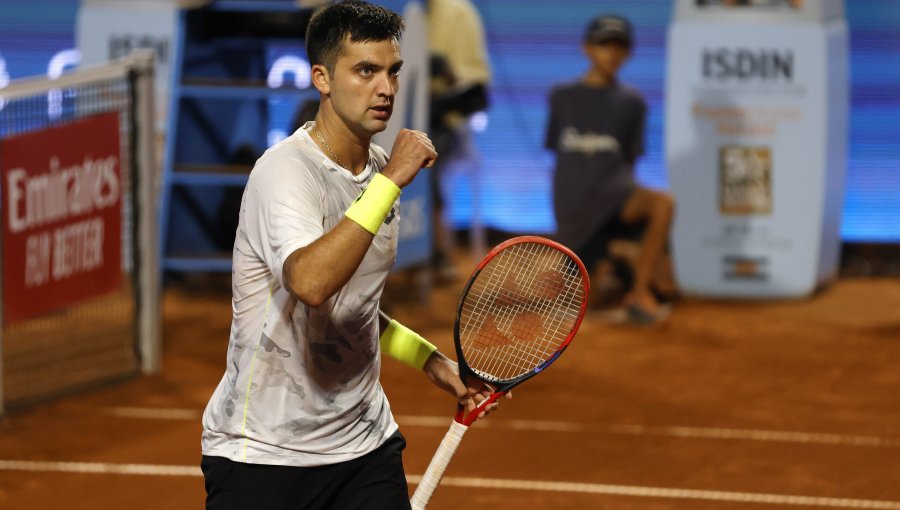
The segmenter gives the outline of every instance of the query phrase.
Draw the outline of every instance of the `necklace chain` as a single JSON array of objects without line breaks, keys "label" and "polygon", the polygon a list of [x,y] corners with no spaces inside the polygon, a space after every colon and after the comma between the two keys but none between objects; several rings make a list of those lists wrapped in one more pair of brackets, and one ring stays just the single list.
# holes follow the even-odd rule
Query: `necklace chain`
[{"label": "necklace chain", "polygon": [[325,140],[321,132],[316,125],[312,128],[316,131],[317,136],[332,158],[342,167],[347,168],[341,160],[330,147]]}]

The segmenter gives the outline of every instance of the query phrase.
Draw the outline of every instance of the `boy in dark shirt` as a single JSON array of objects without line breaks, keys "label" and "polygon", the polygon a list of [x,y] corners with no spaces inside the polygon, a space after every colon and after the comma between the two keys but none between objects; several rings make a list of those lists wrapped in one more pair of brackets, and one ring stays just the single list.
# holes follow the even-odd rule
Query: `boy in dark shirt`
[{"label": "boy in dark shirt", "polygon": [[557,238],[576,252],[590,270],[607,255],[609,241],[630,227],[643,226],[643,236],[631,286],[623,297],[630,319],[644,323],[654,322],[663,316],[662,308],[650,288],[653,274],[665,251],[674,209],[674,200],[669,194],[643,187],[634,180],[634,166],[638,157],[643,154],[646,104],[639,92],[619,82],[617,76],[619,70],[630,56],[633,40],[631,25],[625,18],[605,14],[591,21],[584,36],[583,48],[592,66],[580,80],[556,87],[551,94],[546,146],[557,154],[554,181],[554,211],[558,227]]}]

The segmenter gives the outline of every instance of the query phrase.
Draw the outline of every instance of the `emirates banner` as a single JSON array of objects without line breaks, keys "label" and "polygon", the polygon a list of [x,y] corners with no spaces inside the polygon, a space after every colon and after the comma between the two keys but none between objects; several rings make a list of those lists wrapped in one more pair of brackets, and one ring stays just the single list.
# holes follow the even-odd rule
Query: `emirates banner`
[{"label": "emirates banner", "polygon": [[2,194],[3,300],[4,319],[7,323],[40,315],[117,289],[122,279],[122,180],[118,113],[106,113],[36,132],[0,140],[0,173]]}]

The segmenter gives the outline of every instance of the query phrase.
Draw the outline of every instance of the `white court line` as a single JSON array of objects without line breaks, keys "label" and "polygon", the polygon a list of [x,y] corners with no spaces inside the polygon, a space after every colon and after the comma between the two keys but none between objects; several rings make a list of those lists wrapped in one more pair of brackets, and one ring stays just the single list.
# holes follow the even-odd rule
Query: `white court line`
[{"label": "white court line", "polygon": [[[578,493],[669,499],[683,499],[780,505],[815,506],[822,507],[864,509],[882,509],[895,510],[900,509],[900,502],[896,501],[820,497],[808,496],[701,490],[580,483],[526,480],[494,479],[459,477],[443,477],[441,485],[470,488],[497,489]],[[421,481],[421,476],[408,475],[407,480],[415,485]]]},{"label": "white court line", "polygon": [[145,464],[123,464],[79,462],[32,461],[16,460],[0,460],[0,470],[15,471],[46,472],[60,472],[94,474],[111,474],[157,476],[179,476],[202,477],[200,466],[161,465]]},{"label": "white court line", "polygon": [[[651,487],[529,480],[458,477],[445,477],[441,483],[446,486],[471,488],[576,493],[668,499],[679,499],[781,505],[810,506],[836,508],[861,509],[900,510],[900,502],[895,501],[772,494]],[[0,460],[0,470],[40,472],[62,472],[88,474],[108,474],[158,476],[199,477],[203,475],[198,466],[134,464]],[[410,485],[421,482],[421,475],[406,475]]]},{"label": "white court line", "polygon": [[201,417],[202,413],[196,409],[178,408],[157,408],[135,407],[110,407],[103,410],[104,414],[112,416],[131,418],[156,419],[173,420],[197,420]]},{"label": "white court line", "polygon": [[[477,424],[478,428],[509,428],[517,430],[553,432],[603,432],[611,434],[640,436],[647,435],[687,438],[745,440],[753,441],[879,447],[900,447],[900,439],[873,436],[749,429],[714,428],[704,427],[622,425],[608,425],[558,421],[490,419]],[[448,417],[396,415],[396,419],[401,425],[424,427],[448,427],[452,419]]]},{"label": "white court line", "polygon": [[[875,436],[751,429],[673,426],[609,425],[560,421],[532,420],[516,420],[498,419],[477,422],[477,428],[496,428],[529,431],[554,432],[598,432],[612,434],[638,436],[655,436],[702,439],[737,440],[806,444],[815,444],[893,448],[900,447],[900,438],[891,438]],[[104,410],[104,414],[121,417],[134,418],[176,420],[198,420],[202,413],[195,409],[173,408],[111,407]],[[448,428],[453,418],[447,416],[429,416],[395,415],[397,422],[402,426]]]},{"label": "white court line", "polygon": [[688,438],[721,439],[733,439],[772,442],[800,443],[857,446],[886,447],[900,447],[900,439],[871,436],[822,433],[743,429],[689,427],[677,426],[655,427],[635,425],[613,425],[606,428],[610,432],[619,434],[642,435],[655,435]]}]

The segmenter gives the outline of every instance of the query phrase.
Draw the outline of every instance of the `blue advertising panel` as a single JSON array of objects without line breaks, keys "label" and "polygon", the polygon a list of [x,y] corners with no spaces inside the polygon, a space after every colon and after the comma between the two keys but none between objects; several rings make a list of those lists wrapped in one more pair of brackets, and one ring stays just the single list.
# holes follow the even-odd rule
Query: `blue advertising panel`
[{"label": "blue advertising panel", "polygon": [[[479,182],[473,183],[470,172],[449,172],[445,180],[448,219],[455,228],[466,228],[477,215],[490,227],[509,231],[552,232],[555,228],[551,211],[550,192],[551,155],[542,148],[547,109],[546,98],[553,84],[576,78],[587,69],[579,42],[586,21],[601,11],[617,11],[631,18],[636,25],[637,43],[632,61],[624,67],[622,79],[638,88],[649,101],[647,153],[638,163],[638,178],[651,187],[669,188],[663,153],[663,92],[666,69],[666,31],[673,15],[671,0],[621,0],[598,3],[579,0],[473,0],[484,21],[494,76],[488,115],[476,117],[475,140],[480,156]],[[900,157],[900,123],[893,121],[900,116],[900,51],[900,13],[895,0],[847,0],[846,15],[850,33],[851,91],[848,158],[841,237],[847,242],[900,242],[900,172],[895,171]],[[78,53],[62,53],[76,48],[75,27],[79,6],[78,0],[0,1],[0,88],[14,78],[47,74],[49,70],[71,68]],[[406,0],[384,0],[378,2],[402,13]],[[472,185],[477,183],[478,197],[473,197]]]}]

